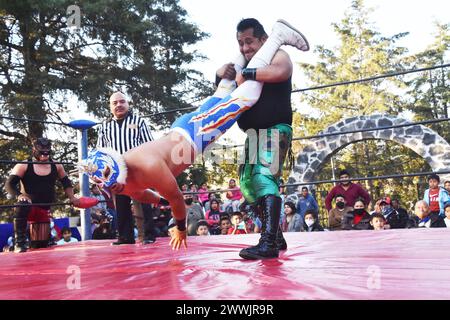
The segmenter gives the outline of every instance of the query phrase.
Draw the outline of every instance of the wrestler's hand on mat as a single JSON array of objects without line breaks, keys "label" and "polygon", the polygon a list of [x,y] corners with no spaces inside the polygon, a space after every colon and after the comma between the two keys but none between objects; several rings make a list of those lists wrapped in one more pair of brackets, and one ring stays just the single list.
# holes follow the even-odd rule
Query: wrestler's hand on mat
[{"label": "wrestler's hand on mat", "polygon": [[187,230],[181,231],[179,230],[177,226],[176,226],[172,228],[171,229],[171,239],[169,245],[172,246],[172,250],[179,250],[179,249],[183,244],[186,250],[187,249],[187,245],[186,241],[187,235]]},{"label": "wrestler's hand on mat", "polygon": [[122,184],[117,182],[113,184],[111,188],[112,191],[117,194],[118,193],[122,192],[124,188],[124,184]]}]

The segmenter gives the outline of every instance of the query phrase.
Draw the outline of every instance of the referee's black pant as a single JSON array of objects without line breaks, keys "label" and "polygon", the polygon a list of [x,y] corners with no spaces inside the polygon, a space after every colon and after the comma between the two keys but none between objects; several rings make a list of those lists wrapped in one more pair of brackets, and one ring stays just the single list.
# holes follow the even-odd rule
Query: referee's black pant
[{"label": "referee's black pant", "polygon": [[[135,223],[132,212],[131,207],[131,198],[125,195],[115,195],[115,203],[117,214],[117,222],[119,237],[118,237],[120,241],[129,242],[134,242],[134,229]],[[143,204],[144,226],[144,239],[154,238],[154,230],[153,211],[149,205],[148,206]]]}]

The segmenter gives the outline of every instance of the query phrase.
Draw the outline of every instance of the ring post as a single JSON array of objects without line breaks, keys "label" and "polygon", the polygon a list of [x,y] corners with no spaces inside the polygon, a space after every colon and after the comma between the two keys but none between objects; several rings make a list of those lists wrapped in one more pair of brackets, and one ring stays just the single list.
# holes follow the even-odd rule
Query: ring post
[{"label": "ring post", "polygon": [[[97,124],[89,120],[74,120],[68,124],[73,128],[77,129],[78,145],[78,160],[80,161],[87,158],[88,152],[88,147],[87,130]],[[91,228],[90,209],[89,208],[85,209],[80,209],[81,224],[82,232],[82,240],[90,240],[92,237],[91,232]],[[80,191],[80,195],[88,197],[90,196],[89,183],[89,177],[81,172],[79,174]]]}]

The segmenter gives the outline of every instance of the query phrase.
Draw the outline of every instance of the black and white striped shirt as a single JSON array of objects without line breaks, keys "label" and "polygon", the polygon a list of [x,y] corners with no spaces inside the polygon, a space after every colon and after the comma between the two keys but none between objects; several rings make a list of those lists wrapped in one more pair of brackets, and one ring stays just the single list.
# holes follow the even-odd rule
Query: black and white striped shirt
[{"label": "black and white striped shirt", "polygon": [[121,154],[146,142],[153,140],[150,130],[144,120],[138,116],[131,113],[129,113],[124,119],[120,126],[117,120],[113,118],[102,123],[98,130],[98,134],[97,147],[106,148],[111,148],[120,153]]}]

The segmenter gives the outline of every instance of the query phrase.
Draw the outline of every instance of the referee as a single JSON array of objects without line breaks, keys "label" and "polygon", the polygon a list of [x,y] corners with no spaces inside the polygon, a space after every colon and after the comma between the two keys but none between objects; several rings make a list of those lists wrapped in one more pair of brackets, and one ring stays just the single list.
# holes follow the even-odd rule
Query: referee
[{"label": "referee", "polygon": [[[110,110],[112,114],[112,118],[102,123],[98,131],[97,147],[106,148],[111,148],[122,154],[142,144],[153,140],[150,130],[143,119],[129,111],[129,104],[124,94],[120,92],[115,92],[110,97]],[[114,203],[116,207],[118,219],[117,223],[119,236],[117,241],[112,245],[131,244],[135,244],[133,216],[131,208],[131,198],[124,195],[115,195]],[[140,210],[144,220],[144,234],[142,240],[144,244],[152,243],[156,240],[153,234],[153,223],[152,210],[150,205],[143,205],[133,202],[138,216]]]}]

